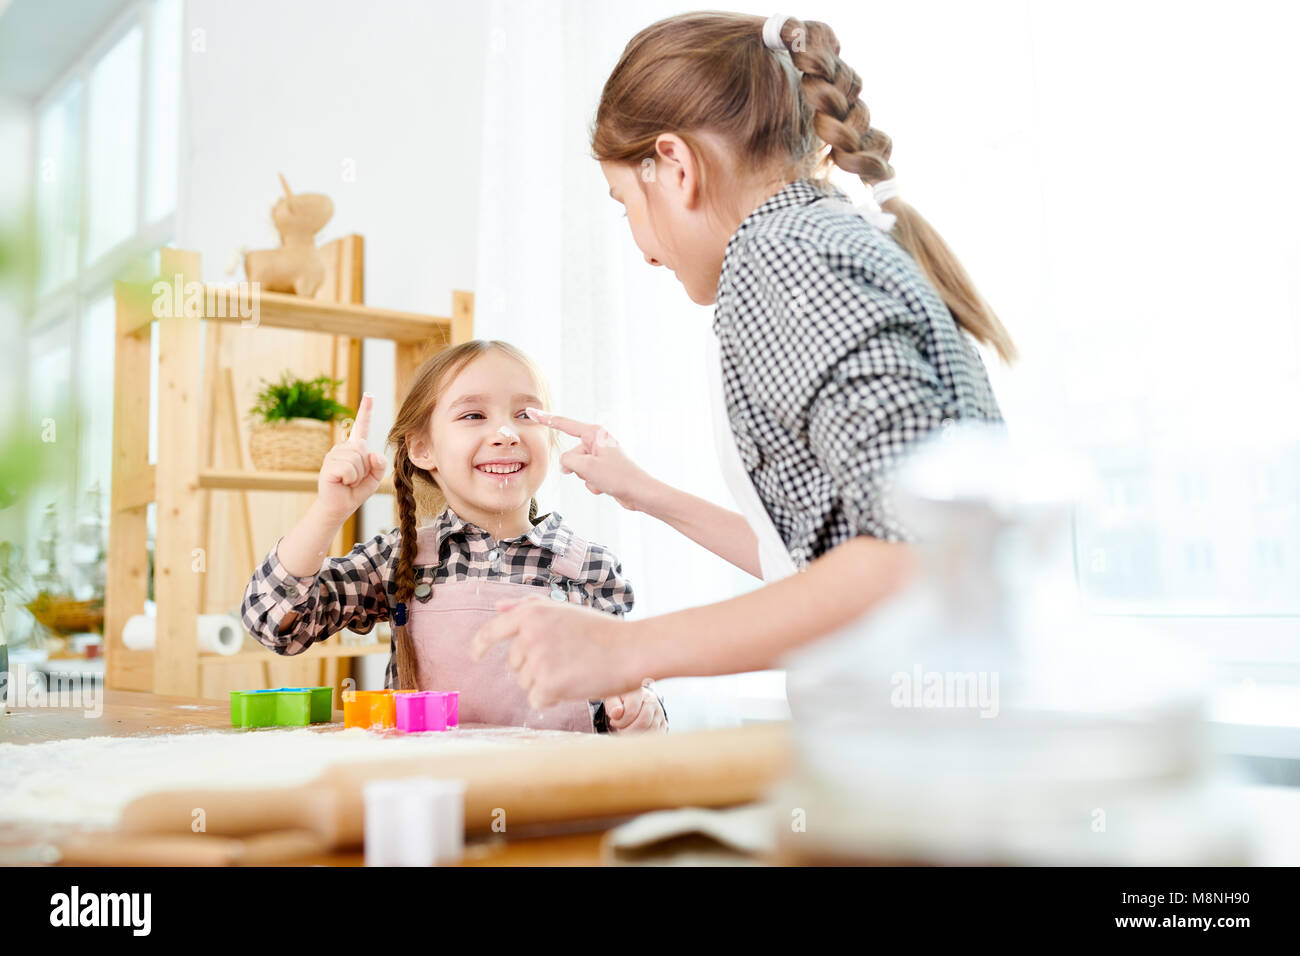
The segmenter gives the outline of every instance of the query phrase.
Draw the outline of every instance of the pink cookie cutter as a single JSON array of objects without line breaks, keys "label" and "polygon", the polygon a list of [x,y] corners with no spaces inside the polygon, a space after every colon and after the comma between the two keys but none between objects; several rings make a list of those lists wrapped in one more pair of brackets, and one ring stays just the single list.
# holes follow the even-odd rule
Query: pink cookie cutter
[{"label": "pink cookie cutter", "polygon": [[420,691],[416,692],[396,693],[395,698],[397,728],[404,732],[442,731],[458,727],[458,692]]}]

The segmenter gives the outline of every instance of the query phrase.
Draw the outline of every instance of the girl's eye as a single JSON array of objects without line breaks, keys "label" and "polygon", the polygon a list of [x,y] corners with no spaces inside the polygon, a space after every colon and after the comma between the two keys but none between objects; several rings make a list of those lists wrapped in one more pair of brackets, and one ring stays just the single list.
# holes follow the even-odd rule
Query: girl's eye
[{"label": "girl's eye", "polygon": [[480,414],[482,413],[475,412],[470,412],[462,416],[462,420],[468,419],[475,415],[480,418],[484,417]]},{"label": "girl's eye", "polygon": [[526,411],[522,410],[516,414],[516,418],[523,418],[531,421]]}]

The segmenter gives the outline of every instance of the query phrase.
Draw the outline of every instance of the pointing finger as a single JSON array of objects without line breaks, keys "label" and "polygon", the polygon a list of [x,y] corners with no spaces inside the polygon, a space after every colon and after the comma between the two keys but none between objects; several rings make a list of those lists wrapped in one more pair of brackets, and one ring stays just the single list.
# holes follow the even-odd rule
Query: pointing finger
[{"label": "pointing finger", "polygon": [[364,443],[368,438],[373,406],[373,395],[366,391],[362,397],[354,423],[348,441],[358,440]]},{"label": "pointing finger", "polygon": [[597,431],[597,426],[529,407],[525,412],[534,420],[571,436],[581,439],[588,448],[592,445]]}]

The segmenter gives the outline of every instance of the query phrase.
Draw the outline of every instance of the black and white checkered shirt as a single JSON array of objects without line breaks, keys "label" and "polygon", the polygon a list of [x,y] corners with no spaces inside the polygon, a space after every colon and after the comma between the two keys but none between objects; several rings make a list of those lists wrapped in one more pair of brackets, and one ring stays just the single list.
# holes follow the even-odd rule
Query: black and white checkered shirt
[{"label": "black and white checkered shirt", "polygon": [[1003,421],[981,358],[928,279],[892,237],[852,211],[813,203],[827,196],[849,201],[837,187],[801,178],[790,183],[754,210],[740,225],[725,248],[713,326],[719,339],[726,409],[743,464],[798,568],[857,534],[892,541],[911,539],[884,500],[889,468],[917,441],[950,420],[969,418]]},{"label": "black and white checkered shirt", "polygon": [[[316,577],[300,577],[289,574],[277,556],[279,538],[249,581],[240,609],[244,627],[258,641],[278,654],[293,655],[345,628],[365,635],[379,622],[390,620],[390,609],[397,604],[395,572],[400,552],[401,530],[394,529],[357,544],[347,556],[327,558]],[[415,565],[416,586],[477,578],[548,587],[561,576],[551,571],[552,559],[563,556],[575,534],[556,512],[543,517],[524,535],[496,542],[485,530],[460,518],[449,507],[430,523],[439,556],[435,566]],[[634,595],[615,556],[603,546],[590,543],[578,578],[562,577],[563,589],[579,595],[580,603],[621,617],[632,610]],[[395,644],[386,667],[385,688],[398,686]],[[607,730],[602,702],[592,701],[593,715],[598,730]],[[289,611],[300,615],[285,635],[276,633]]]}]

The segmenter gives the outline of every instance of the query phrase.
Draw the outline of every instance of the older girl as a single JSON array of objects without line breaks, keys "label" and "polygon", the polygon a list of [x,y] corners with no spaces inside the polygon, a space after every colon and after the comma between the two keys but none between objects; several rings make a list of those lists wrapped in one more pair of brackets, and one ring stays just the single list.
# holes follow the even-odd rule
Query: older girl
[{"label": "older girl", "polygon": [[[955,419],[1002,420],[973,338],[1012,360],[1010,337],[937,233],[897,192],[888,135],[871,126],[858,75],[839,56],[839,42],[826,23],[709,12],[679,15],[646,27],[630,41],[604,87],[593,127],[592,150],[648,264],[671,268],[694,303],[716,305],[713,323],[714,422],[723,469],[743,516],[656,481],[634,465],[602,428],[540,413],[535,418],[581,439],[560,461],[592,490],[664,521],[725,559],[768,582],[764,588],[723,602],[633,622],[533,601],[512,604],[476,638],[478,652],[508,640],[510,665],[535,703],[633,688],[644,678],[732,673],[776,666],[785,652],[843,626],[898,590],[914,569],[908,536],[883,496],[889,468],[921,438]],[[881,209],[855,210],[825,178],[828,160],[871,186]]]}]

